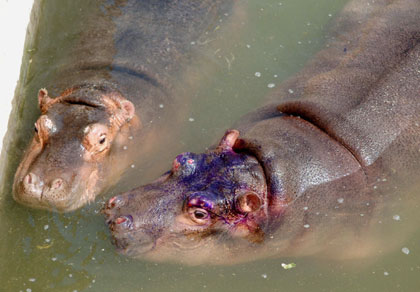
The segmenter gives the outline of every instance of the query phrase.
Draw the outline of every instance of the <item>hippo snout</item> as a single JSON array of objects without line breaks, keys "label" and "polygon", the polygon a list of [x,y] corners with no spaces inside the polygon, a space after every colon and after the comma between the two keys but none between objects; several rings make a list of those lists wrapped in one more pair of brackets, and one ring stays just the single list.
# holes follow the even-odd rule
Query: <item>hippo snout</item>
[{"label": "hippo snout", "polygon": [[58,208],[62,205],[67,205],[68,201],[69,183],[64,179],[60,177],[56,177],[48,181],[45,180],[41,177],[33,172],[29,172],[28,174],[24,176],[22,180],[17,186],[19,191],[15,193],[15,198],[17,201],[32,205],[38,205],[47,206],[52,205]]}]

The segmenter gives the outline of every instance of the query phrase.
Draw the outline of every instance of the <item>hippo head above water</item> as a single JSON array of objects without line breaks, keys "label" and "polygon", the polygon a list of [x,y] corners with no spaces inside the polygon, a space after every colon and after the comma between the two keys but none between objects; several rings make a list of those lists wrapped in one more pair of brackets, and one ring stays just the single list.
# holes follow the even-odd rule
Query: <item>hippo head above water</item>
[{"label": "hippo head above water", "polygon": [[259,245],[264,236],[261,226],[266,220],[267,204],[264,172],[257,160],[252,156],[235,152],[232,148],[239,134],[235,129],[227,132],[217,148],[202,154],[184,153],[176,157],[171,170],[153,183],[111,198],[103,210],[107,217],[107,222],[113,234],[114,243],[121,253],[136,257],[142,257],[154,260],[183,260],[192,263],[206,261],[221,253],[222,246],[233,252],[241,246]]},{"label": "hippo head above water", "polygon": [[135,111],[133,104],[118,93],[104,86],[82,86],[68,91],[56,98],[50,98],[45,88],[39,91],[38,98],[41,115],[35,123],[35,134],[15,175],[14,187],[14,199],[18,202],[31,207],[66,212],[76,209],[88,202],[93,201],[98,192],[104,187],[104,181],[109,180],[107,171],[110,167],[104,167],[114,160],[119,147],[122,148],[130,132],[128,128],[134,123]]}]

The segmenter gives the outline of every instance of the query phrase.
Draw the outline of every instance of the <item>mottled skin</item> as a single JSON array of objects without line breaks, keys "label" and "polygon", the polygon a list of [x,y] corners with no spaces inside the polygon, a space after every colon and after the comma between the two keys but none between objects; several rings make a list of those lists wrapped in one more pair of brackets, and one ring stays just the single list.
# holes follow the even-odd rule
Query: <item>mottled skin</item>
[{"label": "mottled skin", "polygon": [[[349,3],[338,18],[329,43],[300,73],[285,83],[272,97],[276,102],[247,115],[236,124],[237,130],[228,131],[217,148],[202,154],[183,153],[174,160],[173,169],[154,182],[110,199],[104,209],[115,243],[119,251],[130,256],[158,260],[170,260],[193,264],[207,263],[230,264],[270,256],[287,256],[321,254],[336,258],[360,257],[379,250],[385,250],[390,241],[376,243],[375,230],[379,229],[385,205],[410,197],[409,192],[419,186],[420,152],[420,4],[419,0],[376,1],[367,6],[365,1],[356,0]],[[392,233],[389,237],[394,240],[400,236]]]},{"label": "mottled skin", "polygon": [[50,84],[42,84],[56,97],[50,97],[46,89],[39,90],[38,101],[41,115],[35,124],[35,134],[15,175],[13,198],[18,202],[31,207],[65,212],[74,210],[93,200],[102,191],[117,180],[122,171],[135,161],[135,157],[153,147],[160,137],[165,137],[164,126],[170,119],[164,117],[169,114],[173,123],[178,96],[174,96],[174,88],[181,79],[193,54],[192,45],[217,25],[220,19],[231,7],[232,1],[172,1],[129,0],[116,2],[99,1],[91,3],[92,11],[84,13],[83,25],[76,24],[70,33],[63,32],[60,37],[69,39],[72,48],[64,48],[70,53],[47,62],[53,75],[46,69]]}]

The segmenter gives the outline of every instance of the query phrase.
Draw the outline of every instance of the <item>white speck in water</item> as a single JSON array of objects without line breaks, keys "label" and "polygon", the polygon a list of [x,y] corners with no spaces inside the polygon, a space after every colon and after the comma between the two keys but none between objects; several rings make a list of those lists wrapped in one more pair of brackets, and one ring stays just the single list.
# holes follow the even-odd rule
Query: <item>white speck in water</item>
[{"label": "white speck in water", "polygon": [[382,181],[385,182],[388,180],[385,178],[383,178]]},{"label": "white speck in water", "polygon": [[252,46],[248,44],[247,45],[246,43],[246,47],[249,48]]},{"label": "white speck in water", "polygon": [[270,88],[274,88],[275,86],[275,84],[274,83],[271,83],[267,84],[267,87]]},{"label": "white speck in water", "polygon": [[29,278],[28,281],[33,282],[37,281],[36,280],[35,278]]},{"label": "white speck in water", "polygon": [[261,277],[265,279],[267,278],[267,274],[262,274]]},{"label": "white speck in water", "polygon": [[332,17],[332,14],[328,14],[329,17]]},{"label": "white speck in water", "polygon": [[279,76],[276,74],[274,74],[274,78],[277,78]]},{"label": "white speck in water", "polygon": [[257,77],[261,77],[261,73],[259,72],[255,72],[254,76],[255,75]]},{"label": "white speck in water", "polygon": [[128,139],[131,140],[133,139],[133,136],[129,136]]},{"label": "white speck in water", "polygon": [[385,276],[388,276],[389,274],[386,270],[384,273]]},{"label": "white speck in water", "polygon": [[71,278],[74,276],[71,274],[67,275]]},{"label": "white speck in water", "polygon": [[366,202],[366,206],[370,206],[370,205],[369,201],[367,204]]},{"label": "white speck in water", "polygon": [[309,22],[308,21],[306,25],[309,26],[312,24]]},{"label": "white speck in water", "polygon": [[337,199],[337,202],[341,204],[344,202],[344,198],[341,198]]},{"label": "white speck in water", "polygon": [[193,45],[197,44],[193,41],[189,44]]},{"label": "white speck in water", "polygon": [[159,104],[159,108],[164,108],[164,105],[163,104]]},{"label": "white speck in water", "polygon": [[123,150],[127,150],[129,148],[127,146],[123,146]]},{"label": "white speck in water", "polygon": [[49,225],[44,225],[44,230],[47,230],[49,227]]},{"label": "white speck in water", "polygon": [[377,189],[377,188],[376,184],[374,187],[373,185],[373,189]]},{"label": "white speck in water", "polygon": [[300,41],[297,42],[299,45],[303,43]]},{"label": "white speck in water", "polygon": [[32,291],[29,287],[28,289],[27,287],[26,292],[31,292]]},{"label": "white speck in water", "polygon": [[274,236],[272,235],[270,235],[270,239],[274,239]]},{"label": "white speck in water", "polygon": [[79,292],[77,290],[73,290],[73,292]]},{"label": "white speck in water", "polygon": [[46,237],[45,242],[49,243],[51,240],[52,239],[47,238]]},{"label": "white speck in water", "polygon": [[131,168],[135,168],[135,165],[133,164],[131,164]]},{"label": "white speck in water", "polygon": [[407,255],[411,252],[410,251],[407,247],[403,247],[402,250],[403,253]]},{"label": "white speck in water", "polygon": [[291,95],[292,94],[295,92],[291,89],[288,89],[288,91]]},{"label": "white speck in water", "polygon": [[57,259],[58,258],[54,257],[50,259],[53,261],[56,261]]},{"label": "white speck in water", "polygon": [[190,122],[194,122],[194,118],[191,117],[188,119]]},{"label": "white speck in water", "polygon": [[399,215],[394,215],[393,218],[393,220],[398,221],[402,220],[401,219]]},{"label": "white speck in water", "polygon": [[360,214],[361,217],[365,216],[363,215],[365,214]]},{"label": "white speck in water", "polygon": [[281,6],[284,4],[280,2],[279,1],[278,5]]},{"label": "white speck in water", "polygon": [[311,226],[308,224],[303,225],[304,228],[309,228]]},{"label": "white speck in water", "polygon": [[284,48],[284,45],[279,45],[280,48]]},{"label": "white speck in water", "polygon": [[304,208],[303,206],[303,210],[306,210],[304,211],[308,210],[308,208],[306,205]]},{"label": "white speck in water", "polygon": [[94,279],[93,278],[92,283],[95,283],[97,281]]}]

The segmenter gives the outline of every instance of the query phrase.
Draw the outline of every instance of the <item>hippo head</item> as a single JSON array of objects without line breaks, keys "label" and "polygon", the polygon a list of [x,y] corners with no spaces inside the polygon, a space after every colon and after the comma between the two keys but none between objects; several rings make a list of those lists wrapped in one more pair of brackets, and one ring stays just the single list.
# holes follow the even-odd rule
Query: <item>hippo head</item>
[{"label": "hippo head", "polygon": [[45,88],[39,91],[38,98],[41,115],[35,123],[34,136],[15,175],[13,195],[16,201],[28,206],[43,209],[53,210],[61,212],[71,211],[93,200],[97,194],[103,187],[108,175],[106,166],[116,158],[116,154],[129,134],[128,128],[132,126],[135,108],[132,103],[124,98],[118,93],[106,87],[94,86],[82,86],[68,91],[56,98],[50,98]]},{"label": "hippo head", "polygon": [[263,169],[253,156],[242,153],[236,153],[232,148],[239,134],[237,130],[227,131],[217,148],[202,154],[184,153],[175,158],[171,170],[151,184],[140,187],[110,199],[103,210],[113,237],[113,241],[119,252],[130,256],[159,261],[164,260],[173,260],[193,264],[204,262],[217,262],[216,254],[224,259],[228,256],[232,257],[243,248],[258,245],[262,242],[264,235],[263,229],[267,215],[266,183]]}]

